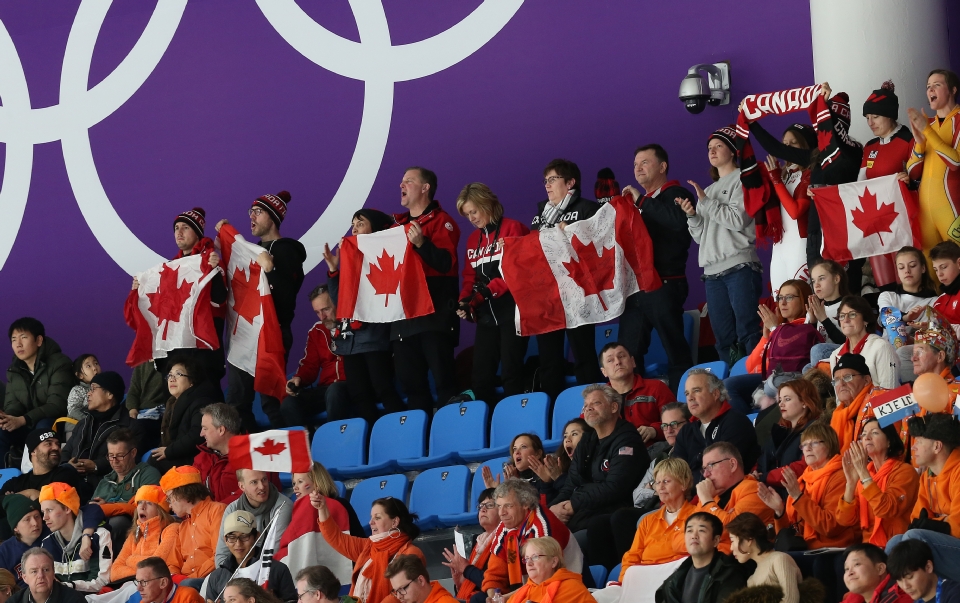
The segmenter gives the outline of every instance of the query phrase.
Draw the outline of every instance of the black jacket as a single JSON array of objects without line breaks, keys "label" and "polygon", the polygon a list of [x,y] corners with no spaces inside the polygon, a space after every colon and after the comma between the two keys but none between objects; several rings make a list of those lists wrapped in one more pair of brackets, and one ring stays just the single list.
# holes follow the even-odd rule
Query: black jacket
[{"label": "black jacket", "polygon": [[[391,323],[362,323],[358,321],[341,320],[338,329],[338,333],[334,340],[335,349],[333,350],[337,355],[344,356],[373,352],[382,352],[391,350],[390,337]],[[328,291],[334,304],[338,304],[339,284],[339,271],[332,273],[328,271]]]},{"label": "black jacket", "polygon": [[[268,579],[269,591],[285,603],[296,603],[298,599],[296,588],[289,569],[285,563],[273,559],[271,563]],[[210,574],[206,595],[207,600],[216,600],[232,577],[238,566],[236,559],[231,554],[225,562]],[[261,557],[259,548],[253,550],[249,555],[254,562]]]},{"label": "black jacket", "polygon": [[661,278],[684,277],[692,238],[688,229],[686,215],[676,202],[677,197],[688,200],[696,206],[697,199],[691,192],[674,181],[666,183],[655,197],[642,197],[637,203],[652,243],[655,268]]},{"label": "black jacket", "polygon": [[176,399],[171,396],[167,403],[161,426],[161,444],[166,447],[165,456],[168,462],[175,466],[192,464],[198,450],[197,445],[202,444],[204,440],[200,435],[201,423],[201,409],[215,401],[210,395],[211,386],[207,380],[188,389]]},{"label": "black jacket", "polygon": [[139,442],[140,431],[137,420],[130,417],[128,409],[118,399],[118,404],[112,410],[104,412],[84,411],[84,415],[73,430],[70,438],[63,447],[61,453],[62,459],[66,461],[74,458],[94,460],[97,467],[96,474],[88,476],[85,480],[95,485],[103,475],[109,473],[112,469],[107,459],[107,438],[112,432],[122,428],[127,428],[133,431]]},{"label": "black jacket", "polygon": [[268,242],[259,242],[260,246],[266,249],[273,257],[274,269],[267,273],[267,277],[275,307],[278,321],[282,329],[289,329],[294,317],[297,297],[304,279],[303,263],[306,259],[306,250],[302,243],[295,239],[289,238],[281,238]]},{"label": "black jacket", "polygon": [[[786,428],[778,424],[772,425],[770,437],[761,448],[761,454],[758,460],[757,468],[761,475],[760,481],[766,483],[767,475],[770,471],[804,459],[800,447],[800,442],[803,431],[813,422],[809,421],[798,430]],[[776,486],[779,492],[783,490],[781,486]]]},{"label": "black jacket", "polygon": [[684,425],[679,432],[671,456],[686,460],[692,470],[695,483],[702,479],[702,457],[704,449],[712,443],[723,441],[733,444],[741,453],[744,464],[744,473],[750,473],[756,463],[760,452],[754,427],[748,418],[724,403],[725,410],[708,425],[705,437],[701,432],[702,423],[695,418]]},{"label": "black jacket", "polygon": [[[48,473],[41,475],[36,475],[33,471],[11,478],[0,484],[0,505],[8,493],[18,493],[25,490],[39,490],[44,486],[56,482],[65,483],[77,489],[82,504],[86,503],[94,490],[85,484],[82,477],[71,465],[62,464]],[[12,530],[7,521],[5,513],[0,513],[0,539],[5,540],[13,536]],[[67,457],[61,456],[62,461]],[[39,541],[35,544],[39,547]]]},{"label": "black jacket", "polygon": [[633,503],[632,493],[640,482],[651,461],[642,438],[633,425],[619,418],[613,433],[601,440],[594,430],[585,434],[576,448],[565,483],[551,505],[570,500],[575,513],[567,524],[571,531],[584,529],[588,520],[596,515],[610,513],[622,507],[631,507]]},{"label": "black jacket", "polygon": [[[702,584],[696,603],[722,603],[734,592],[746,586],[746,579],[745,566],[742,566],[732,557],[716,551],[710,565],[710,569]],[[655,603],[682,603],[684,586],[687,575],[693,566],[693,560],[688,557],[663,583],[657,590],[655,594]]]},{"label": "black jacket", "polygon": [[[50,594],[45,603],[86,603],[85,594],[67,587],[55,581]],[[29,589],[24,589],[10,597],[9,603],[33,603],[34,600],[30,593]]]},{"label": "black jacket", "polygon": [[[571,199],[564,212],[557,221],[569,224],[579,221],[588,219],[594,216],[599,210],[601,206],[596,201],[580,197],[580,190],[575,190]],[[532,220],[530,230],[537,231],[556,226],[541,222],[542,213],[549,200],[543,200],[538,203],[536,216]]]},{"label": "black jacket", "polygon": [[30,372],[25,362],[14,356],[11,364],[7,370],[7,383],[4,394],[3,409],[6,414],[26,418],[26,429],[32,430],[38,421],[45,419],[55,420],[60,417],[67,415],[67,397],[76,380],[72,367],[72,361],[62,352],[58,344],[48,337],[44,337],[35,362],[34,372]]}]

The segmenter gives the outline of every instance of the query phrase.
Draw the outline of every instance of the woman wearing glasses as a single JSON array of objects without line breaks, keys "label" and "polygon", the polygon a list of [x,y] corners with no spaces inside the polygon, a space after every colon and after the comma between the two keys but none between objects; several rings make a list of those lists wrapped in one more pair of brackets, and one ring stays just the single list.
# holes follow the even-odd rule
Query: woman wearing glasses
[{"label": "woman wearing glasses", "polygon": [[845,490],[845,480],[842,468],[838,437],[830,425],[823,421],[816,421],[806,428],[802,434],[800,448],[807,466],[799,476],[790,466],[783,467],[781,485],[786,490],[787,498],[783,497],[774,489],[764,484],[759,484],[758,495],[763,502],[775,512],[777,532],[795,527],[797,536],[802,538],[809,550],[827,547],[845,547],[860,540],[860,531],[840,524],[837,520],[836,512],[838,503]]},{"label": "woman wearing glasses", "polygon": [[894,424],[881,428],[877,420],[873,419],[864,424],[859,441],[853,443],[843,455],[842,465],[846,483],[844,494],[838,502],[837,519],[843,525],[861,527],[864,542],[885,548],[889,538],[907,531],[918,493],[920,476],[910,464],[903,462],[905,447]]},{"label": "woman wearing glasses", "polygon": [[338,552],[354,562],[350,595],[361,603],[398,603],[397,598],[392,594],[390,582],[384,575],[389,562],[398,555],[415,555],[426,563],[423,553],[412,541],[421,533],[419,527],[415,524],[416,516],[410,513],[402,501],[391,497],[378,499],[373,502],[370,513],[371,536],[365,539],[342,533],[326,504],[326,497],[321,493],[313,491],[310,495],[311,504],[317,509],[320,531],[328,543]]},{"label": "woman wearing glasses", "polygon": [[527,571],[528,581],[511,596],[511,600],[536,603],[595,603],[595,599],[583,584],[581,575],[564,568],[563,553],[558,542],[550,537],[529,539],[522,548],[523,561]]},{"label": "woman wearing glasses", "polygon": [[216,401],[207,396],[207,389],[203,387],[205,372],[203,365],[191,356],[173,356],[167,362],[168,372],[166,376],[167,387],[170,394],[161,424],[161,440],[162,446],[151,451],[149,463],[164,473],[175,466],[191,465],[197,452],[196,446],[205,442],[200,435],[202,413],[200,409]]},{"label": "woman wearing glasses", "polygon": [[777,490],[781,497],[786,496],[786,491],[781,484],[784,468],[789,467],[796,473],[801,473],[807,466],[800,448],[800,444],[803,432],[820,417],[823,409],[819,393],[811,382],[803,379],[797,379],[781,384],[778,393],[778,402],[781,418],[780,422],[771,428],[770,438],[763,444],[758,464],[758,470],[754,475],[758,480]]},{"label": "woman wearing glasses", "polygon": [[480,592],[492,547],[494,533],[500,522],[494,496],[495,488],[487,488],[479,494],[478,505],[478,521],[484,531],[477,536],[469,557],[469,561],[458,553],[455,547],[453,553],[448,549],[444,549],[443,554],[447,561],[442,564],[450,568],[456,591],[456,598],[462,601],[470,601],[472,596]]},{"label": "woman wearing glasses", "polygon": [[167,561],[172,573],[180,573],[180,568],[172,552],[176,546],[179,525],[171,515],[166,496],[163,490],[157,485],[144,485],[137,490],[134,500],[136,504],[135,525],[131,527],[130,531],[119,554],[111,567],[110,582],[132,580],[135,576],[138,562],[150,557],[161,557]]},{"label": "woman wearing glasses", "polygon": [[874,384],[878,387],[891,390],[899,385],[899,358],[893,345],[888,341],[872,332],[876,323],[876,316],[870,304],[860,296],[851,295],[843,298],[840,303],[837,314],[841,330],[846,339],[842,345],[830,354],[830,367],[832,373],[839,357],[848,353],[858,354],[864,357]]}]

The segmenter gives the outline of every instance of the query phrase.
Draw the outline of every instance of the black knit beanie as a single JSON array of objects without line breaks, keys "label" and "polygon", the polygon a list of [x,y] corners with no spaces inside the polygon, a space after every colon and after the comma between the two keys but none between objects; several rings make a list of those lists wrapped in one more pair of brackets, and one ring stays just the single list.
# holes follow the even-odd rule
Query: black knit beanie
[{"label": "black knit beanie", "polygon": [[863,108],[863,115],[865,116],[869,114],[887,117],[893,120],[897,120],[899,113],[899,103],[897,95],[895,93],[895,86],[893,82],[889,80],[882,84],[881,89],[874,90],[864,103]]}]

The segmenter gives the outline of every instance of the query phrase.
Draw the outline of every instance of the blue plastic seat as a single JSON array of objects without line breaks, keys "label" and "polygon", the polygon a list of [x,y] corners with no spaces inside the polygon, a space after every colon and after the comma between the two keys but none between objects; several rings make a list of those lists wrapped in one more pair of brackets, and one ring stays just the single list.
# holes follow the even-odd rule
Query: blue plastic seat
[{"label": "blue plastic seat", "polygon": [[418,524],[422,530],[426,530],[443,527],[451,527],[457,525],[457,519],[467,511],[470,475],[469,469],[463,464],[429,469],[420,473],[414,481],[410,495],[410,511],[419,515]]},{"label": "blue plastic seat", "polygon": [[420,458],[425,456],[428,417],[424,411],[417,409],[387,414],[378,419],[373,428],[370,439],[368,462],[362,465],[349,467],[338,467],[340,476],[347,478],[364,477],[402,471],[396,460],[401,459]]},{"label": "blue plastic seat", "polygon": [[611,324],[606,324],[596,325],[595,338],[595,348],[598,355],[601,349],[608,343],[616,342],[618,339],[619,327],[619,323],[613,323]]},{"label": "blue plastic seat", "polygon": [[712,373],[722,380],[728,377],[728,368],[725,362],[721,360],[696,365],[685,371],[681,378],[677,394],[678,400],[685,400],[684,391],[684,386],[690,372],[695,369],[704,369]]},{"label": "blue plastic seat", "polygon": [[728,377],[738,376],[742,375],[747,374],[747,363],[748,357],[745,356],[738,361],[734,365],[729,372]]},{"label": "blue plastic seat", "polygon": [[346,499],[347,491],[344,483],[340,481],[335,480],[334,483],[338,492],[338,496],[342,499]]},{"label": "blue plastic seat", "polygon": [[259,392],[257,392],[254,397],[252,410],[257,426],[263,429],[270,429],[270,420],[264,412],[262,406],[261,396]]},{"label": "blue plastic seat", "polygon": [[367,441],[369,427],[365,420],[357,418],[325,423],[318,428],[314,435],[311,448],[311,455],[314,460],[320,462],[335,479],[340,477],[339,468],[343,467],[364,465],[366,463]]},{"label": "blue plastic seat", "polygon": [[538,356],[539,354],[537,340],[536,336],[531,336],[528,341],[528,345],[524,360],[526,361],[528,359],[532,356]]},{"label": "blue plastic seat", "polygon": [[594,582],[597,588],[603,588],[606,583],[608,575],[607,569],[601,565],[591,565],[589,570],[594,580]]},{"label": "blue plastic seat", "polygon": [[503,469],[502,468],[504,464],[510,462],[510,457],[498,457],[484,462],[477,467],[471,479],[471,487],[468,497],[468,511],[460,514],[445,516],[442,518],[450,525],[468,526],[478,524],[478,507],[477,500],[479,496],[486,488],[482,476],[482,470],[484,466],[490,467],[494,480],[499,478],[502,482]]},{"label": "blue plastic seat", "polygon": [[520,433],[535,433],[543,439],[547,439],[549,398],[545,393],[535,392],[534,393],[520,394],[504,398],[495,408],[491,422],[490,435],[490,447],[474,450],[460,451],[460,458],[467,462],[480,462],[495,457],[510,454],[508,449],[514,436]]},{"label": "blue plastic seat", "polygon": [[583,400],[582,393],[587,385],[579,385],[567,389],[559,394],[554,404],[551,428],[551,439],[543,442],[546,452],[552,452],[558,449],[562,442],[563,429],[566,422],[581,415],[583,406]]},{"label": "blue plastic seat", "polygon": [[[617,564],[611,571],[608,575],[607,580],[619,581],[619,577],[622,570],[622,564]],[[599,588],[602,585],[598,585]]]},{"label": "blue plastic seat", "polygon": [[0,469],[0,485],[1,487],[4,483],[13,478],[21,476],[21,471],[16,468],[6,468],[4,469]]},{"label": "blue plastic seat", "polygon": [[364,525],[365,530],[368,536],[371,532],[368,520],[372,504],[376,499],[391,497],[406,503],[409,488],[409,484],[405,475],[401,474],[371,477],[360,482],[353,489],[349,502]]},{"label": "blue plastic seat", "polygon": [[[664,376],[668,374],[669,362],[666,352],[658,332],[652,328],[650,336],[650,341],[647,352],[643,358],[643,373],[645,377]],[[683,313],[683,326],[684,336],[688,344],[692,344],[694,325],[694,319],[689,313]]]},{"label": "blue plastic seat", "polygon": [[487,436],[489,408],[485,402],[476,401],[457,404],[450,404],[439,409],[433,418],[429,436],[429,455],[418,458],[400,458],[397,463],[403,471],[422,470],[461,462],[459,451],[465,449],[481,449],[486,447],[488,443]]}]

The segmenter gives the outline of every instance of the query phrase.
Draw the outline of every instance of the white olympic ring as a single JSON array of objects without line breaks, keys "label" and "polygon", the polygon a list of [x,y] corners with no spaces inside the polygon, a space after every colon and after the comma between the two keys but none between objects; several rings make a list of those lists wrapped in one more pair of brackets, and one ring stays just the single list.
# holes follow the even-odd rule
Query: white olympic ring
[{"label": "white olympic ring", "polygon": [[[4,266],[21,225],[30,184],[34,145],[60,140],[69,181],[86,223],[110,257],[131,276],[166,259],[146,246],[122,221],[103,188],[93,158],[88,129],[111,115],[141,87],[164,55],[181,21],[188,0],[160,0],[138,42],[116,69],[92,89],[87,88],[94,47],[112,0],[83,0],[69,34],[60,81],[60,103],[32,110],[25,74],[17,50],[4,24],[0,20],[0,95],[4,103],[0,110],[0,141],[7,145],[0,199],[0,269]],[[364,204],[380,167],[389,133],[395,83],[427,76],[454,65],[478,50],[502,29],[522,5],[523,0],[486,0],[461,22],[436,36],[411,44],[393,46],[381,0],[349,0],[362,41],[354,42],[337,36],[313,21],[293,0],[256,0],[259,8],[276,31],[296,50],[314,63],[340,75],[365,82],[365,97],[358,142],[341,184],[325,211],[300,239],[309,253],[303,269],[310,271],[321,261],[323,245],[336,243],[354,211]]]}]

